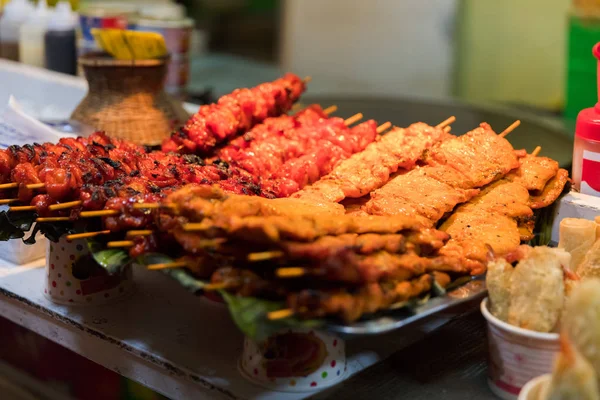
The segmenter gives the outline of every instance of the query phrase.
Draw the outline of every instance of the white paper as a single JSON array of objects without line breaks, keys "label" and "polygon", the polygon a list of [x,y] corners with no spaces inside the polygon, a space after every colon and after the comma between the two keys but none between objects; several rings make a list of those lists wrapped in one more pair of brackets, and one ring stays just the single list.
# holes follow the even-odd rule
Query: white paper
[{"label": "white paper", "polygon": [[62,137],[75,137],[75,135],[58,131],[30,116],[25,113],[20,105],[13,96],[10,96],[8,104],[0,114],[0,148],[5,148],[11,145],[22,145],[35,143],[56,142]]}]

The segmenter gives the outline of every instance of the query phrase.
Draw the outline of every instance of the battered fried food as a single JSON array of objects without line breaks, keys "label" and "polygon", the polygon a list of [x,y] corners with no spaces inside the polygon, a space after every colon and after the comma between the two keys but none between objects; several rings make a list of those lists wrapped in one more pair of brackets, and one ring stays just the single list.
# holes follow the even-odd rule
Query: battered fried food
[{"label": "battered fried food", "polygon": [[563,309],[564,299],[564,288],[563,267],[560,260],[564,255],[557,257],[557,252],[564,252],[559,249],[554,249],[542,246],[533,248],[528,258],[521,261],[514,270],[511,277],[510,305],[508,315],[508,323],[515,326],[540,332],[551,332],[556,326]]},{"label": "battered fried food", "polygon": [[562,324],[563,329],[579,351],[592,365],[596,371],[597,379],[600,368],[600,280],[592,278],[578,284],[576,288],[568,299],[566,309],[562,319]]},{"label": "battered fried food", "polygon": [[497,318],[506,322],[508,318],[511,297],[511,279],[513,271],[513,266],[504,259],[498,259],[487,264],[486,284],[488,291],[490,312]]},{"label": "battered fried food", "polygon": [[575,347],[566,334],[561,334],[561,351],[557,356],[552,374],[552,379],[546,391],[545,396],[540,398],[546,400],[600,400],[600,394],[596,374],[593,367]]}]

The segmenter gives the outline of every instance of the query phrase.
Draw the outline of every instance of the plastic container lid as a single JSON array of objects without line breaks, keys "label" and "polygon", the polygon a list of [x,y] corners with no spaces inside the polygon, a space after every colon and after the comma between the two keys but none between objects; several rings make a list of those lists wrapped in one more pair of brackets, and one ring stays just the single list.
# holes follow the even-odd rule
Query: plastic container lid
[{"label": "plastic container lid", "polygon": [[6,4],[3,10],[2,19],[1,17],[2,22],[7,22],[11,21],[16,22],[22,22],[26,20],[31,14],[34,9],[33,5],[29,1],[25,0],[13,0]]},{"label": "plastic container lid", "polygon": [[577,115],[576,130],[575,134],[579,138],[596,141],[600,141],[600,42],[593,47],[592,53],[598,59],[597,70],[597,79],[598,101],[594,107],[584,109]]},{"label": "plastic container lid", "polygon": [[50,19],[48,22],[48,30],[59,31],[65,31],[74,30],[78,23],[77,19],[77,15],[72,11],[70,1],[61,1],[56,5],[54,13],[53,12]]}]

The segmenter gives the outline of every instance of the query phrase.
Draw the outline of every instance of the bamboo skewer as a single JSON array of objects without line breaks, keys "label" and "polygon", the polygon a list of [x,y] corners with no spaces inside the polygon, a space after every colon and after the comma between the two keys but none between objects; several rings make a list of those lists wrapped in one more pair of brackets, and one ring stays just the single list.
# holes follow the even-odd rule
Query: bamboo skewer
[{"label": "bamboo skewer", "polygon": [[280,278],[291,278],[300,277],[306,275],[307,272],[305,268],[299,267],[288,267],[286,268],[280,268],[276,270],[276,276]]},{"label": "bamboo skewer", "polygon": [[54,204],[49,206],[49,210],[52,211],[67,209],[69,208],[76,207],[82,204],[82,202],[80,201],[72,201],[70,202],[62,203],[58,204]]},{"label": "bamboo skewer", "polygon": [[456,118],[455,116],[451,116],[437,125],[436,124],[436,128],[444,128],[449,125],[455,122]]},{"label": "bamboo skewer", "polygon": [[332,105],[323,110],[324,114],[329,115],[337,111],[337,105]]},{"label": "bamboo skewer", "polygon": [[95,237],[101,235],[109,234],[112,232],[109,230],[103,230],[105,231],[88,232],[75,234],[67,235],[66,238],[68,240],[72,240],[90,238]]},{"label": "bamboo skewer", "polygon": [[280,258],[284,256],[284,253],[281,251],[264,251],[266,252],[249,253],[247,256],[247,260],[251,262],[256,262],[265,261],[273,259]]},{"label": "bamboo skewer", "polygon": [[209,291],[226,289],[228,288],[227,284],[223,282],[218,282],[220,283],[210,283],[205,285],[202,289],[206,291]]},{"label": "bamboo skewer", "polygon": [[382,133],[388,129],[392,126],[391,122],[388,121],[377,127],[376,132],[377,134],[381,134]]},{"label": "bamboo skewer", "polygon": [[272,311],[267,314],[267,318],[270,320],[276,320],[288,318],[294,315],[294,311],[291,309],[281,309],[283,310]]},{"label": "bamboo skewer", "polygon": [[36,219],[36,222],[62,222],[68,221],[72,220],[68,217],[40,217]]},{"label": "bamboo skewer", "polygon": [[122,240],[124,241],[116,241],[108,242],[107,245],[108,248],[121,248],[132,247],[136,244],[132,241]]},{"label": "bamboo skewer", "polygon": [[131,238],[129,237],[148,236],[150,235],[154,232],[151,230],[131,230],[126,233],[126,237]]},{"label": "bamboo skewer", "polygon": [[19,199],[4,199],[0,200],[0,205],[4,205],[19,201]]},{"label": "bamboo skewer", "polygon": [[348,126],[362,119],[363,118],[363,114],[362,113],[358,113],[344,120],[344,124],[347,126]]},{"label": "bamboo skewer", "polygon": [[184,261],[178,261],[169,263],[154,264],[148,265],[147,268],[149,270],[158,270],[172,268],[183,268],[187,266],[187,263]]},{"label": "bamboo skewer", "polygon": [[0,184],[0,190],[7,189],[9,189],[18,188],[19,184],[17,183],[7,183],[3,184]]},{"label": "bamboo skewer", "polygon": [[542,146],[537,146],[533,151],[530,156],[537,157],[539,153],[540,153],[542,148],[540,147]]},{"label": "bamboo skewer", "polygon": [[35,211],[37,207],[33,206],[10,206],[9,209],[9,211],[13,212],[26,211]]},{"label": "bamboo skewer", "polygon": [[449,133],[451,131],[452,127],[449,125],[443,128],[443,130],[444,132]]},{"label": "bamboo skewer", "polygon": [[517,120],[513,123],[502,132],[498,135],[503,138],[505,137],[520,125],[521,121],[519,120]]},{"label": "bamboo skewer", "polygon": [[96,211],[83,211],[78,215],[83,218],[98,217],[107,216],[111,216],[119,214],[119,210],[100,210]]}]

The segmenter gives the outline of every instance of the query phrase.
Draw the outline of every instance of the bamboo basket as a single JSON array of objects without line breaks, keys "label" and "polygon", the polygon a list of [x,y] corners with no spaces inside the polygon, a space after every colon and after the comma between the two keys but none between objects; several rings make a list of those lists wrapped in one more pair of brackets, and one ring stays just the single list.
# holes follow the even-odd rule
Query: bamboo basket
[{"label": "bamboo basket", "polygon": [[109,135],[145,145],[157,145],[175,128],[185,123],[189,116],[182,106],[168,95],[164,90],[164,85],[167,69],[168,58],[145,60],[120,60],[114,59],[103,53],[91,53],[80,57],[79,63],[83,70],[89,86],[87,95],[76,108],[71,117],[72,119],[86,124],[98,130],[104,131]]}]

